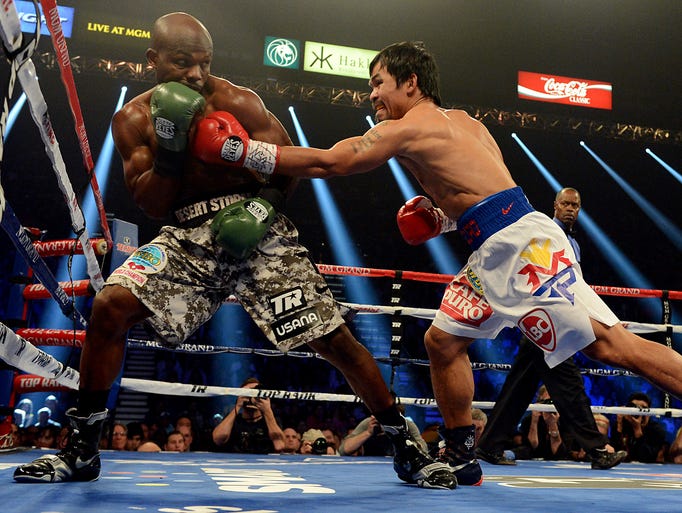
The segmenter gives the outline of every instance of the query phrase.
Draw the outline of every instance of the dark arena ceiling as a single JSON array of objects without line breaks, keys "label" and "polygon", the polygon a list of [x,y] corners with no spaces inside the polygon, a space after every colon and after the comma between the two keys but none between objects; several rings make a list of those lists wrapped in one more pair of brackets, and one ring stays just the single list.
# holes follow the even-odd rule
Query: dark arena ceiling
[{"label": "dark arena ceiling", "polygon": [[[241,1],[210,0],[118,1],[106,2],[62,0],[59,5],[73,8],[73,31],[67,42],[93,157],[98,157],[122,85],[128,87],[127,100],[153,86],[153,74],[145,60],[149,29],[157,16],[177,10],[191,13],[205,23],[214,38],[213,73],[256,90],[297,141],[287,107],[294,106],[311,146],[328,147],[339,139],[365,132],[369,110],[367,78],[350,78],[263,65],[265,38],[278,37],[374,50],[400,40],[422,40],[435,55],[441,71],[441,95],[445,106],[463,109],[486,124],[498,142],[511,171],[537,209],[551,214],[553,191],[511,137],[515,131],[562,184],[580,189],[585,210],[658,288],[682,289],[680,254],[617,183],[578,145],[583,140],[623,178],[678,226],[682,223],[681,184],[644,152],[649,147],[676,171],[682,169],[682,10],[677,0],[575,0],[560,2],[545,0],[403,0],[368,2],[355,0]],[[393,218],[403,200],[388,171],[380,171],[329,183],[367,266],[433,271],[433,263],[424,249],[408,247],[400,240]],[[5,144],[1,177],[6,196],[24,225],[44,227],[55,239],[69,233],[68,216],[37,130],[25,108]],[[80,190],[87,181],[49,34],[42,37],[33,59],[74,188]],[[526,71],[612,83],[612,108],[607,110],[519,99],[517,91],[517,72]],[[331,257],[311,185],[303,180],[288,209],[316,260],[329,262]],[[141,241],[149,240],[159,227],[138,212],[122,182],[119,158],[114,156],[105,204],[108,212],[140,225]],[[592,281],[627,286],[613,271],[595,242],[583,239],[584,256],[599,273]],[[464,249],[455,236],[447,240],[465,258]],[[6,63],[0,69],[4,84],[9,67]]]}]

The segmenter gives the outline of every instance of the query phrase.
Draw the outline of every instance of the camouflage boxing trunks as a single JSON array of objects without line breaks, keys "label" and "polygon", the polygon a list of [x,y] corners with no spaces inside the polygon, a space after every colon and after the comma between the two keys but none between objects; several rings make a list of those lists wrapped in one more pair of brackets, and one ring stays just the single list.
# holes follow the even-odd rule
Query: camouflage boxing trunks
[{"label": "camouflage boxing trunks", "polygon": [[210,219],[193,228],[165,226],[154,240],[136,250],[107,280],[106,285],[118,284],[130,290],[154,315],[149,321],[167,345],[179,345],[200,326],[209,320],[230,295],[235,296],[267,338],[281,350],[286,351],[327,334],[344,322],[340,310],[326,283],[309,258],[307,249],[299,244],[297,228],[281,213],[251,256],[243,260],[237,260],[229,256],[215,241],[210,230]]}]

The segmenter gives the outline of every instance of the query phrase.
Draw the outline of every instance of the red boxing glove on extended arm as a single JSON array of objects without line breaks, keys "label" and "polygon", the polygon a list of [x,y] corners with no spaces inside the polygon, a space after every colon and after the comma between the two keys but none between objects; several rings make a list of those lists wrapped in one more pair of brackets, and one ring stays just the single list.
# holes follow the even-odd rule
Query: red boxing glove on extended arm
[{"label": "red boxing glove on extended arm", "polygon": [[195,134],[191,146],[192,154],[203,162],[211,164],[222,164],[237,167],[245,167],[266,175],[273,174],[279,158],[279,146],[261,141],[251,140],[247,132],[235,117],[227,111],[217,111],[208,115],[197,123]]},{"label": "red boxing glove on extended arm", "polygon": [[430,200],[423,196],[416,196],[405,203],[399,210],[397,214],[397,223],[404,240],[411,245],[418,245],[447,231],[456,230],[456,222],[449,219],[445,213],[439,208],[434,206]]}]

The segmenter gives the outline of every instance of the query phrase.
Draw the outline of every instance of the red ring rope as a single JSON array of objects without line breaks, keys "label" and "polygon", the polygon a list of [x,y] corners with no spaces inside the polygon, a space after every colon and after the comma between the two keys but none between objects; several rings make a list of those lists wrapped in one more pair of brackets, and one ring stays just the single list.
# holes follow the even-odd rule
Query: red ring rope
[{"label": "red ring rope", "polygon": [[[418,272],[412,271],[399,271],[384,269],[369,268],[335,265],[321,264],[317,264],[318,269],[322,274],[335,275],[341,275],[375,277],[401,278],[407,280],[440,283],[449,283],[455,275]],[[607,286],[591,286],[599,295],[603,295],[629,297],[650,297],[659,298],[663,297],[664,291],[662,290]],[[682,291],[667,291],[669,299],[682,300]]]},{"label": "red ring rope", "polygon": [[[65,256],[72,253],[77,254],[83,254],[83,249],[80,241],[72,239],[63,239],[61,240],[39,241],[33,242],[33,245],[40,256],[43,257]],[[106,242],[103,238],[89,239],[96,255],[101,256],[106,255],[108,248]]]}]

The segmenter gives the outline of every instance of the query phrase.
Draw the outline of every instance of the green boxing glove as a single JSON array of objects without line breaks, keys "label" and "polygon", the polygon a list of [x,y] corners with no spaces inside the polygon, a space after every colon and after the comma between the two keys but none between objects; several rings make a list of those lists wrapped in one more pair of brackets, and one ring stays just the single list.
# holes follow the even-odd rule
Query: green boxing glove
[{"label": "green boxing glove", "polygon": [[206,102],[203,96],[196,91],[178,82],[160,83],[155,89],[150,100],[151,115],[158,146],[157,153],[154,164],[154,169],[159,175],[177,177],[182,174],[184,159],[178,154],[186,149],[188,142],[188,132],[194,117],[198,113],[203,111]]},{"label": "green boxing glove", "polygon": [[214,217],[210,227],[218,243],[234,258],[243,259],[249,256],[262,240],[275,218],[276,212],[271,203],[261,197],[257,197],[236,202],[224,208]]}]

